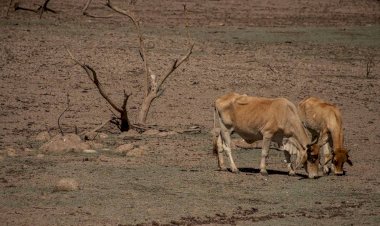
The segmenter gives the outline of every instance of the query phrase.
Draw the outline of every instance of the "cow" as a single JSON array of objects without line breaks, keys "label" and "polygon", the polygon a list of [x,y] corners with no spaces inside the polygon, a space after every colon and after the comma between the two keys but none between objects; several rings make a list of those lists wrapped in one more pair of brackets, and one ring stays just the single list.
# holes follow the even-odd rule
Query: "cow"
[{"label": "cow", "polygon": [[[344,139],[342,123],[342,114],[338,107],[321,99],[314,97],[310,97],[301,101],[298,105],[298,109],[300,117],[304,124],[313,135],[318,137],[318,143],[321,147],[324,157],[323,170],[324,174],[328,174],[330,170],[327,164],[332,160],[332,165],[335,175],[344,175],[343,166],[345,162],[352,166],[353,164],[349,157],[347,149],[344,148]],[[330,146],[333,147],[333,151],[330,151]]]},{"label": "cow", "polygon": [[[266,164],[266,160],[268,156],[269,148],[271,141],[275,142],[282,147],[284,138],[292,137],[296,141],[298,148],[296,164],[297,169],[303,164],[310,179],[318,177],[318,168],[319,150],[316,142],[312,143],[298,115],[296,106],[285,98],[277,98],[273,99],[243,95],[236,93],[228,93],[216,99],[215,104],[215,120],[219,122],[219,130],[214,138],[214,152],[218,157],[218,165],[220,170],[228,170],[224,165],[223,150],[229,159],[232,172],[240,172],[235,164],[231,154],[231,135],[234,131],[249,144],[262,139],[262,150],[260,164],[260,173],[267,176]],[[286,161],[288,165],[289,175],[295,175],[295,170],[291,163],[289,151],[284,150]]]}]

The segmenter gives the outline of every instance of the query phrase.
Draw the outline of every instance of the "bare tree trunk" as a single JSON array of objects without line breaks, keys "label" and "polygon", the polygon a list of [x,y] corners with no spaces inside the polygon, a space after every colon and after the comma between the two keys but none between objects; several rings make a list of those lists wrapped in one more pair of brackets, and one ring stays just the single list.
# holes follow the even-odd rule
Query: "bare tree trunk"
[{"label": "bare tree trunk", "polygon": [[146,124],[146,121],[150,107],[154,99],[157,97],[156,94],[151,92],[145,97],[141,106],[141,108],[139,112],[138,119],[138,123],[141,124]]}]

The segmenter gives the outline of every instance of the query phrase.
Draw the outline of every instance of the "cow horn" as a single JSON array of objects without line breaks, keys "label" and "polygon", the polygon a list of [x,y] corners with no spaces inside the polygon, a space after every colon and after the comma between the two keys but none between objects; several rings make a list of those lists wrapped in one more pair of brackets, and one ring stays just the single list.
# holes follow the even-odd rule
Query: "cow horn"
[{"label": "cow horn", "polygon": [[318,135],[311,143],[311,145],[313,145],[317,143],[319,138]]}]

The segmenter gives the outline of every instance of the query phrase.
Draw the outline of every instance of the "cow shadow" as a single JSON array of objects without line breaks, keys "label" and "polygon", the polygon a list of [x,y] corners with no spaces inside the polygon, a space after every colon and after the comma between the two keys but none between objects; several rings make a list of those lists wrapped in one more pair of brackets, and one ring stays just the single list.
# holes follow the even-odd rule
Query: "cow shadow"
[{"label": "cow shadow", "polygon": [[[241,173],[254,174],[260,174],[260,169],[258,168],[252,168],[246,167],[244,168],[239,168],[239,170]],[[286,171],[275,170],[267,169],[268,175],[282,175],[289,176],[288,172]],[[309,176],[302,174],[298,173],[297,172],[295,176],[301,177],[299,178],[302,179],[307,179],[308,177]]]}]

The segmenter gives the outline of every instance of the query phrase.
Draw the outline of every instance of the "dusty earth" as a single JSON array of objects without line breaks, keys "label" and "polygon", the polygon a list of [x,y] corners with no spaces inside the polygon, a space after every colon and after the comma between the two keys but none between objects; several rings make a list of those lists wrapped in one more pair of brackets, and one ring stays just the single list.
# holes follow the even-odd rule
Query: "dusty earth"
[{"label": "dusty earth", "polygon": [[[136,32],[128,20],[104,7],[103,1],[94,0],[88,11],[92,14],[113,17],[102,19],[86,17],[80,13],[86,1],[50,1],[49,6],[59,14],[44,13],[41,20],[34,12],[10,10],[6,19],[8,0],[0,1],[0,210],[0,225],[273,225],[379,225],[380,221],[380,120],[380,2],[376,0],[343,0],[265,1],[257,0],[235,1],[137,1],[132,9],[141,19],[151,67],[159,75],[166,71],[172,60],[186,53],[189,35],[195,46],[189,61],[183,64],[166,82],[164,94],[153,103],[147,122],[161,131],[150,130],[147,134],[121,133],[109,123],[91,140],[64,151],[45,147],[48,138],[59,134],[57,120],[66,107],[69,93],[70,107],[61,117],[62,130],[65,134],[89,131],[112,117],[110,108],[79,66],[74,64],[67,53],[68,48],[79,59],[94,67],[107,93],[120,104],[125,90],[132,92],[128,106],[131,122],[135,121],[143,95],[144,67],[139,57]],[[305,179],[305,172],[300,169],[296,177],[289,177],[282,162],[283,154],[271,150],[269,162],[269,177],[263,177],[258,172],[260,150],[235,149],[233,154],[241,173],[237,174],[217,171],[217,162],[211,151],[211,130],[213,126],[212,103],[217,97],[231,91],[269,97],[285,97],[296,103],[307,96],[317,96],[336,104],[342,109],[345,133],[345,144],[351,151],[353,167],[345,166],[346,176],[337,177],[332,175],[313,180]],[[20,0],[20,5],[34,8],[43,1]],[[127,8],[129,1],[114,1],[120,8]],[[188,11],[185,19],[182,7],[186,2]],[[71,181],[74,185],[61,185],[62,180]]]}]

